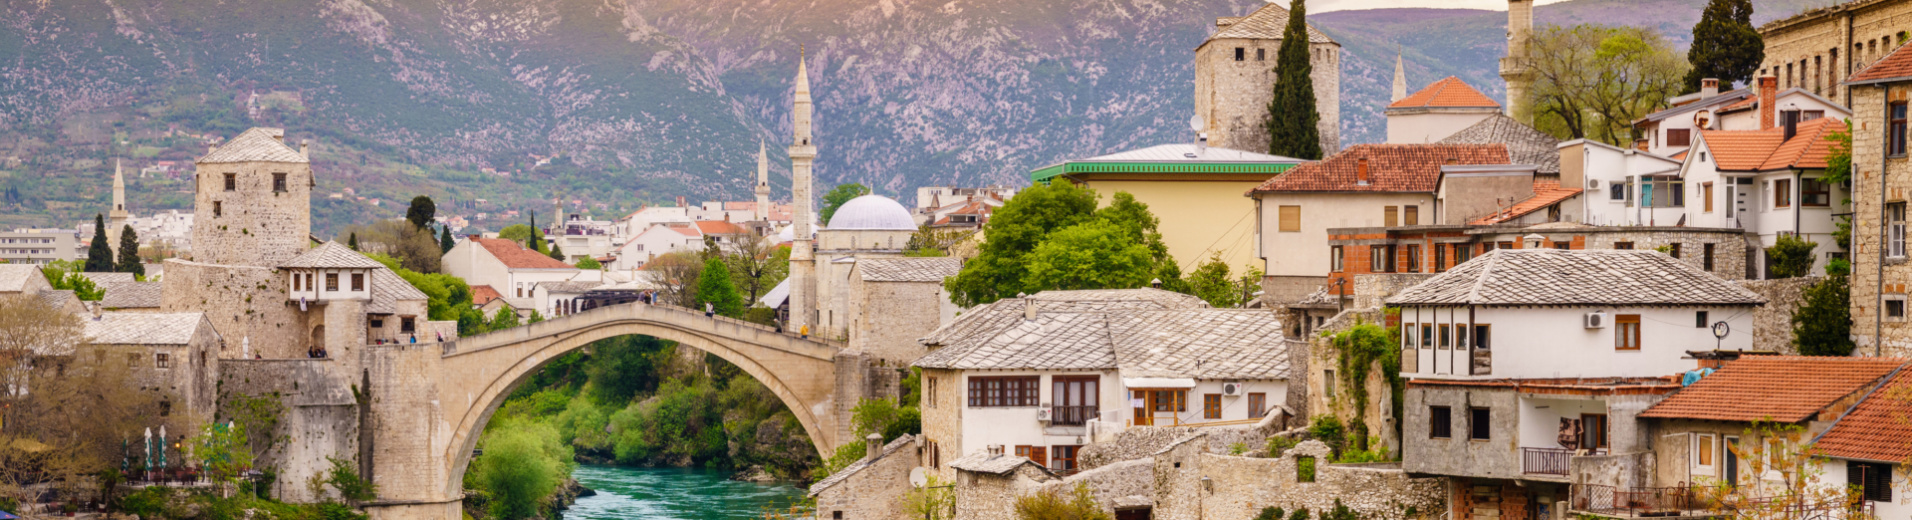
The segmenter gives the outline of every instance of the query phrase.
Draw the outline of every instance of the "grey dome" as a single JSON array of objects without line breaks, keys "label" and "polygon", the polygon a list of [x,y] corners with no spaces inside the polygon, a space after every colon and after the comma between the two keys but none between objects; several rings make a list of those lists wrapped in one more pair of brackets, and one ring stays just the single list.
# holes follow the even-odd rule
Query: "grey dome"
[{"label": "grey dome", "polygon": [[885,230],[916,231],[917,227],[909,211],[899,203],[887,197],[872,194],[858,197],[840,206],[832,216],[828,229],[833,230]]}]

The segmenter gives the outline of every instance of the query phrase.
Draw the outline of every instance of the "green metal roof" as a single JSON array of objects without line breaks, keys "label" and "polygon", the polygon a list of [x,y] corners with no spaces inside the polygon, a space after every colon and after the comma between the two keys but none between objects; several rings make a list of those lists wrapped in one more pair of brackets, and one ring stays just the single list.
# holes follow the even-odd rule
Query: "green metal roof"
[{"label": "green metal roof", "polygon": [[1056,176],[1085,173],[1177,173],[1200,174],[1279,174],[1297,165],[1293,163],[1239,163],[1235,162],[1201,163],[1178,162],[1064,162],[1030,171],[1030,178],[1033,182],[1044,183]]}]

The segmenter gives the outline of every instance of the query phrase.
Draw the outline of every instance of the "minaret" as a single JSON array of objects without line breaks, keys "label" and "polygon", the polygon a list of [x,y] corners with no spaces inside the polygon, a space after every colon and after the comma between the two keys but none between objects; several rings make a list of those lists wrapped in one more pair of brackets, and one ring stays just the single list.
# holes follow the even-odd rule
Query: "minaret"
[{"label": "minaret", "polygon": [[1523,100],[1532,82],[1533,74],[1528,56],[1528,49],[1532,33],[1532,18],[1533,0],[1508,0],[1508,55],[1501,60],[1500,73],[1506,83],[1507,100],[1504,104],[1509,116],[1522,123],[1531,124],[1531,114]]},{"label": "minaret", "polygon": [[786,330],[802,330],[804,326],[817,324],[815,313],[817,292],[812,240],[811,217],[813,209],[812,196],[812,164],[817,152],[812,142],[812,103],[804,58],[800,57],[799,68],[795,81],[793,115],[793,143],[788,149],[791,160],[793,212],[793,245],[790,257],[789,323]]},{"label": "minaret", "polygon": [[757,182],[755,189],[755,205],[754,220],[761,222],[768,222],[770,214],[770,203],[769,199],[770,193],[768,170],[767,153],[764,143],[760,141],[760,147],[758,159]]},{"label": "minaret", "polygon": [[105,231],[109,247],[117,251],[120,246],[120,238],[122,230],[130,216],[126,208],[124,179],[120,160],[116,159],[113,187],[113,205],[109,213],[106,223],[107,227]]},{"label": "minaret", "polygon": [[1401,55],[1397,51],[1397,58],[1395,66],[1392,88],[1392,93],[1390,102],[1397,102],[1403,99],[1407,96],[1407,85],[1405,77],[1403,63]]}]

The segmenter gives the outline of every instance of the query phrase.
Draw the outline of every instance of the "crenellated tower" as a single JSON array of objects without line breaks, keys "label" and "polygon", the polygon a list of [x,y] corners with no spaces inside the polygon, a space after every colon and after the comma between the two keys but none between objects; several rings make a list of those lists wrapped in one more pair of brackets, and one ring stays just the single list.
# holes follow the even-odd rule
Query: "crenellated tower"
[{"label": "crenellated tower", "polygon": [[793,95],[793,141],[788,150],[791,161],[793,212],[793,242],[790,259],[789,330],[801,330],[806,326],[816,328],[816,270],[814,262],[813,245],[814,232],[811,228],[813,210],[812,195],[812,166],[817,152],[812,140],[812,103],[805,59],[800,57]]}]

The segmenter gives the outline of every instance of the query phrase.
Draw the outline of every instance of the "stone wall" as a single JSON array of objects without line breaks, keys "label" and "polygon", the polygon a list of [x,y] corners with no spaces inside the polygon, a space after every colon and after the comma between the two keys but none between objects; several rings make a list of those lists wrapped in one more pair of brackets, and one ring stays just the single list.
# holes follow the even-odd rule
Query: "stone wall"
[{"label": "stone wall", "polygon": [[1429,279],[1437,275],[1430,273],[1413,273],[1409,274],[1372,274],[1358,275],[1354,277],[1353,290],[1354,301],[1350,309],[1369,310],[1383,307],[1386,299],[1406,289]]},{"label": "stone wall", "polygon": [[[313,181],[309,164],[297,163],[245,162],[244,163],[197,164],[193,237],[193,258],[198,262],[239,266],[274,267],[306,250],[310,233],[310,193]],[[287,175],[285,192],[273,191],[274,173]],[[225,174],[236,174],[234,191],[225,190]],[[174,274],[168,266],[168,279]]]},{"label": "stone wall", "polygon": [[850,279],[851,328],[857,332],[851,335],[849,345],[852,350],[868,353],[882,366],[906,366],[927,353],[927,348],[916,340],[933,332],[941,323],[941,309],[947,300],[938,282],[864,282],[859,275]]},{"label": "stone wall", "polygon": [[[817,518],[821,519],[834,518],[833,512],[842,512],[844,518],[905,518],[905,499],[913,488],[909,481],[910,471],[918,466],[917,447],[913,437],[906,435],[896,441],[904,444],[879,456],[872,463],[844,470],[856,472],[815,493]],[[878,446],[879,451],[887,446]]]},{"label": "stone wall", "polygon": [[[1781,352],[1787,354],[1796,354],[1797,350],[1792,343],[1792,327],[1791,318],[1804,303],[1804,290],[1820,282],[1824,277],[1813,276],[1796,278],[1765,280],[1742,280],[1737,283],[1767,299],[1767,304],[1754,310],[1754,327],[1752,331],[1731,331],[1732,334],[1751,333],[1753,340],[1753,350]],[[1858,290],[1854,287],[1855,297]]]},{"label": "stone wall", "polygon": [[1201,437],[1208,451],[1218,453],[1232,453],[1234,445],[1241,444],[1250,452],[1259,452],[1265,449],[1267,438],[1275,432],[1252,426],[1216,427],[1168,427],[1142,426],[1129,428],[1116,434],[1113,440],[1086,445],[1078,452],[1078,465],[1084,469],[1092,469],[1117,463],[1150,457],[1174,443],[1198,433],[1206,434]]},{"label": "stone wall", "polygon": [[[1864,113],[1855,97],[1873,88],[1841,85],[1850,73],[1855,73],[1874,63],[1902,43],[1905,19],[1912,14],[1912,3],[1886,1],[1881,2],[1843,2],[1825,7],[1766,24],[1759,29],[1766,47],[1759,71],[1780,78],[1780,88],[1803,87],[1839,103],[1854,107],[1856,113]],[[1792,82],[1786,82],[1788,68],[1800,69],[1799,65],[1808,61],[1825,64],[1824,72],[1817,74],[1818,84],[1813,84],[1814,74],[1804,70],[1792,70]],[[1864,51],[1855,50],[1854,45],[1864,46]]]},{"label": "stone wall", "polygon": [[[1912,187],[1912,165],[1908,161],[1883,159],[1884,134],[1889,126],[1883,117],[1888,95],[1881,87],[1866,86],[1851,89],[1854,124],[1852,149],[1853,187],[1853,230],[1850,256],[1853,260],[1850,295],[1853,339],[1863,354],[1872,356],[1875,350],[1886,356],[1912,356],[1912,322],[1901,317],[1880,319],[1880,297],[1906,298],[1908,281],[1912,281],[1912,266],[1903,258],[1880,258],[1881,238],[1886,227],[1881,220],[1883,204],[1905,204]],[[1891,100],[1907,100],[1908,88],[1902,84],[1891,87]],[[1874,339],[1883,334],[1883,342]]]},{"label": "stone wall", "polygon": [[[1695,268],[1705,270],[1705,248],[1709,243],[1714,247],[1712,274],[1726,280],[1742,280],[1747,278],[1747,253],[1760,251],[1757,236],[1738,229],[1719,229],[1672,227],[1599,227],[1596,232],[1587,232],[1585,238],[1578,238],[1576,247],[1584,249],[1613,249],[1617,242],[1631,243],[1635,250],[1653,250],[1663,246],[1678,245],[1679,260]],[[1553,234],[1566,234],[1564,230],[1558,233],[1540,232],[1543,236]]]},{"label": "stone wall", "polygon": [[354,398],[356,386],[351,378],[353,364],[334,359],[278,359],[256,360],[229,359],[221,361],[218,388],[221,419],[229,419],[240,399],[265,398],[277,401],[284,409],[273,432],[247,432],[255,444],[267,446],[254,464],[258,467],[275,469],[278,477],[271,492],[276,499],[293,502],[317,501],[304,483],[328,469],[327,456],[357,462],[361,428],[359,408]]},{"label": "stone wall", "polygon": [[922,418],[922,437],[925,443],[924,452],[924,465],[947,480],[955,477],[954,471],[947,464],[963,456],[964,452],[961,442],[961,425],[964,390],[961,385],[961,379],[956,371],[937,369],[923,369],[922,374],[922,396],[923,402],[920,406]]},{"label": "stone wall", "polygon": [[1570,473],[1576,485],[1597,485],[1617,487],[1658,487],[1653,482],[1653,474],[1655,454],[1649,451],[1612,455],[1598,455],[1576,456],[1570,459]]},{"label": "stone wall", "polygon": [[958,478],[955,489],[956,512],[954,516],[955,520],[1015,520],[1014,504],[1019,497],[1040,490],[1043,483],[1053,481],[1053,476],[1044,470],[1038,469],[1032,464],[1022,464],[1006,476],[972,472],[962,472]]},{"label": "stone wall", "polygon": [[308,344],[306,315],[286,299],[287,286],[284,275],[270,268],[205,264],[169,258],[165,264],[161,301],[162,312],[203,312],[224,340],[224,348],[217,354],[223,359],[245,358],[248,342],[252,354],[267,358],[305,358]]},{"label": "stone wall", "polygon": [[[1229,38],[1206,41],[1196,51],[1196,111],[1204,117],[1211,146],[1240,150],[1261,151],[1268,149],[1269,136],[1264,124],[1268,116],[1267,110],[1278,75],[1274,70],[1281,39],[1256,39]],[[1339,129],[1341,45],[1334,43],[1310,43],[1309,48],[1318,116],[1318,128],[1324,156],[1340,151]],[[1238,47],[1243,49],[1244,59],[1238,62],[1234,56]]]},{"label": "stone wall", "polygon": [[1043,484],[1039,491],[1071,494],[1078,485],[1086,486],[1096,501],[1107,509],[1118,509],[1126,505],[1153,505],[1155,495],[1154,462],[1152,458],[1144,457],[1114,463],[1083,471],[1062,480]]},{"label": "stone wall", "polygon": [[[1303,507],[1316,515],[1332,510],[1337,501],[1355,512],[1359,518],[1371,520],[1406,520],[1435,517],[1445,510],[1445,484],[1440,478],[1410,478],[1396,465],[1329,465],[1329,447],[1317,441],[1307,441],[1277,458],[1248,458],[1205,453],[1200,460],[1200,473],[1212,483],[1212,489],[1203,490],[1201,501],[1202,519],[1251,519],[1266,507],[1278,507],[1290,512]],[[1313,482],[1299,482],[1298,457],[1315,457],[1316,473]]]}]

